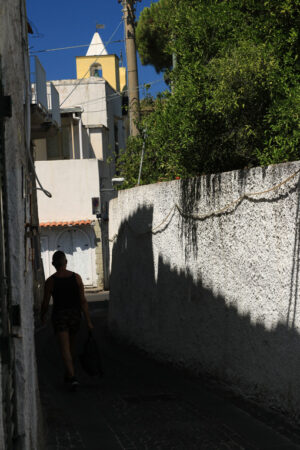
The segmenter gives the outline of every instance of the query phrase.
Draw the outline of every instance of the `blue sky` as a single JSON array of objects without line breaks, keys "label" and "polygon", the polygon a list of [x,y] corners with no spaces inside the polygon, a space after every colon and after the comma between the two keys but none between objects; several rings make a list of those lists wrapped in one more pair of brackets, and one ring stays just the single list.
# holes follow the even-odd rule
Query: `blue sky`
[{"label": "blue sky", "polygon": [[[105,24],[105,29],[99,31],[104,43],[107,42],[121,21],[122,17],[122,7],[117,0],[53,0],[49,2],[38,0],[27,0],[27,15],[33,26],[35,34],[29,38],[30,51],[34,52],[39,50],[59,48],[84,44],[89,44],[96,29],[96,24]],[[87,47],[74,49],[36,53],[46,71],[48,80],[67,79],[76,78],[75,57],[85,55]],[[166,89],[164,82],[159,80],[163,79],[163,74],[157,74],[152,66],[142,66],[138,58],[139,84],[154,82],[150,91],[152,95]],[[117,42],[107,46],[108,53],[114,53],[119,56],[123,52],[124,63],[126,63],[125,42]],[[138,17],[143,8],[150,6],[153,0],[143,0],[136,3]],[[122,23],[113,40],[124,40],[124,28]],[[145,90],[141,87],[140,93],[143,98]]]}]

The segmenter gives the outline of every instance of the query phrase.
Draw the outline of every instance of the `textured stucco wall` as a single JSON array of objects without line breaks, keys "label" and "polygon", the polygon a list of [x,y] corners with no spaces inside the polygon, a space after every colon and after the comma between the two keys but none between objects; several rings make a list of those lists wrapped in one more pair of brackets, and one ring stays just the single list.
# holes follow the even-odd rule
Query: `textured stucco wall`
[{"label": "textured stucco wall", "polygon": [[[191,214],[202,215],[219,210],[244,194],[267,190],[300,169],[300,163],[296,162],[263,168],[255,168],[248,171],[236,171],[209,176],[139,187],[119,192],[119,197],[110,202],[111,276],[111,292],[109,321],[112,332],[147,350],[159,358],[183,365],[197,372],[210,373],[238,387],[242,392],[253,395],[292,411],[300,409],[300,354],[299,263],[299,174],[275,191],[243,199],[222,213],[197,220]],[[172,210],[174,204],[178,204],[187,216],[183,217],[176,208]],[[155,232],[147,232],[150,226]]]},{"label": "textured stucco wall", "polygon": [[[12,365],[10,370],[15,390],[15,397],[17,408],[17,423],[15,429],[17,440],[14,445],[23,450],[43,449],[42,444],[38,439],[39,433],[39,412],[38,389],[35,358],[33,307],[34,303],[33,292],[33,264],[31,260],[31,239],[26,237],[25,223],[35,219],[31,216],[30,203],[34,201],[32,176],[28,159],[28,149],[30,145],[30,103],[29,68],[25,0],[11,0],[7,2],[1,2],[0,11],[0,50],[2,70],[2,79],[4,94],[10,96],[12,101],[12,117],[5,120],[4,152],[5,166],[5,184],[6,190],[5,203],[7,226],[7,233],[6,250],[9,268],[8,288],[10,305],[20,305],[21,319],[20,326],[14,326],[11,330]],[[4,450],[9,447],[9,442],[3,442],[0,424],[0,448]],[[1,303],[1,308],[5,308],[5,304]]]}]

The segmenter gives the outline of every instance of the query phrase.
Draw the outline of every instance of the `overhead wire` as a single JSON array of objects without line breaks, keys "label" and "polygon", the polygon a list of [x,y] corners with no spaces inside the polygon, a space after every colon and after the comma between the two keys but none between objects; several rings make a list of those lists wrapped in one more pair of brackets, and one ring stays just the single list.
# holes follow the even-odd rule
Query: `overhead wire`
[{"label": "overhead wire", "polygon": [[[81,102],[80,105],[82,107],[88,104],[95,103],[99,102],[98,101],[107,99],[108,101],[109,102],[114,100],[121,96],[121,93],[116,93],[114,94],[109,95],[111,96],[102,97],[91,100],[85,102]],[[85,110],[84,113],[87,114],[107,111],[107,108],[102,108],[104,109],[89,110]],[[151,83],[146,83],[148,84],[152,84],[163,81],[163,79],[161,80],[157,80]],[[144,86],[144,84],[137,89],[141,90]],[[128,105],[128,109],[130,110],[130,108]],[[122,92],[128,92],[126,91],[128,90],[124,91]]]},{"label": "overhead wire", "polygon": [[[88,110],[90,111],[86,110],[84,111],[86,115],[87,114],[92,113],[103,112],[107,111],[107,108],[103,108],[105,109]],[[85,105],[88,103],[92,102],[96,102],[97,100],[101,100],[106,98],[108,97],[100,97],[102,98],[91,100],[92,101],[82,102],[80,105],[80,106]],[[142,86],[138,88],[140,90],[144,87]],[[108,99],[108,101],[110,101],[114,100],[114,98],[112,99]],[[130,110],[130,108],[128,105],[128,109]],[[116,93],[119,95],[121,94]],[[151,83],[146,83],[149,84]],[[114,95],[113,93],[112,95]]]},{"label": "overhead wire", "polygon": [[[80,106],[84,106],[88,104],[95,103],[102,100],[106,100],[111,101],[120,97],[121,93],[117,92],[116,93],[101,97],[92,100],[88,100],[80,103]],[[86,114],[98,112],[103,112],[107,110],[107,108],[103,108],[105,109],[93,110],[88,111],[86,110],[84,111],[85,113]],[[147,84],[151,85],[164,81],[163,77],[161,79],[146,83]],[[144,84],[142,84],[137,87],[140,91],[144,86]],[[129,90],[124,90],[123,93],[128,91]]]},{"label": "overhead wire", "polygon": [[[34,55],[40,53],[44,53],[64,50],[77,48],[88,47],[92,45],[99,45],[97,44],[79,44],[81,45],[70,46],[51,49],[46,49],[34,50],[30,52],[30,55]],[[117,43],[124,42],[125,48],[125,60],[127,59],[126,48],[126,37],[125,22],[124,25],[124,40],[111,41],[117,32],[123,21],[124,16],[121,21],[118,25],[108,41],[103,45],[107,46],[113,43]],[[74,87],[73,89],[60,105],[61,106],[63,105],[85,78],[88,73],[90,69],[90,67],[84,75]],[[45,195],[51,198],[52,197],[51,193],[44,189],[39,180],[35,170],[34,171],[37,182],[39,186],[37,189],[43,191]],[[122,94],[117,92],[105,97],[103,97],[86,102],[82,102],[85,104],[90,102],[94,102],[102,99],[106,99],[110,100],[110,97],[118,97]],[[146,83],[148,85],[150,85],[164,81],[163,77],[162,79],[156,80]],[[89,113],[106,111],[106,108],[102,110],[90,111],[86,111],[86,113]],[[103,49],[100,55],[98,55],[93,63],[94,64],[97,62],[102,53],[104,49]],[[145,87],[145,82],[144,84],[138,86],[139,90]],[[34,169],[34,164],[30,153],[30,159]],[[122,91],[121,93],[128,92],[128,88],[127,90]]]},{"label": "overhead wire", "polygon": [[[90,69],[90,66],[84,75],[74,87],[70,93],[68,95],[63,101],[60,105],[61,107],[66,101],[73,93],[85,78],[88,73],[89,73]],[[120,27],[120,24],[121,26],[123,20],[121,20],[121,21],[118,25],[115,30],[112,34],[109,40],[107,45],[109,45],[115,35]],[[94,64],[98,61],[104,49],[104,47],[100,55],[97,56],[93,63]]]},{"label": "overhead wire", "polygon": [[123,12],[123,16],[122,19],[124,23],[124,42],[125,58],[125,64],[127,68],[127,57],[126,40],[126,34],[125,17],[125,9],[123,9],[122,12]]},{"label": "overhead wire", "polygon": [[[78,48],[94,46],[95,45],[100,45],[97,43],[95,44],[83,44],[72,46],[63,47],[59,48],[47,49],[34,50],[30,52],[30,56],[33,55],[40,53],[51,52],[65,50]],[[123,42],[123,38],[119,40],[113,41],[104,43],[105,46],[107,46],[113,43],[118,43]]]},{"label": "overhead wire", "polygon": [[[100,45],[98,44],[81,44],[79,45],[72,46],[50,49],[44,49],[33,51],[29,55],[33,56],[38,53],[58,51],[63,50],[84,47],[88,47],[92,45]],[[114,43],[124,42],[125,48],[125,62],[127,58],[126,51],[126,33],[124,25],[124,39],[112,41],[113,36],[115,35],[119,28],[124,18],[124,16],[121,22],[120,22],[108,41],[104,43],[104,47]],[[81,83],[84,80],[90,69],[89,68],[84,75],[79,81],[74,88],[69,94],[63,101],[60,105],[61,107],[67,99],[71,96],[74,91]],[[96,102],[102,99],[106,99],[110,97],[118,97],[121,93],[114,93],[107,96],[81,103],[84,104],[91,102]],[[139,90],[145,87],[145,84],[150,85],[158,83],[164,81],[162,77],[161,79],[139,85],[138,88]],[[102,54],[98,55],[93,64],[96,63],[100,55]],[[122,91],[122,93],[128,92],[128,88],[127,90]]]},{"label": "overhead wire", "polygon": [[[108,99],[110,102],[111,97],[112,99],[117,98],[123,93],[128,93],[128,89],[127,89],[120,92],[116,92],[107,96],[99,97],[94,99],[81,102],[80,105],[85,105],[98,102],[98,101],[106,99]],[[165,80],[162,78],[158,80],[154,80],[150,82],[144,83],[139,85],[138,88],[140,90],[145,87],[145,83],[147,85],[151,85],[162,82]]]}]

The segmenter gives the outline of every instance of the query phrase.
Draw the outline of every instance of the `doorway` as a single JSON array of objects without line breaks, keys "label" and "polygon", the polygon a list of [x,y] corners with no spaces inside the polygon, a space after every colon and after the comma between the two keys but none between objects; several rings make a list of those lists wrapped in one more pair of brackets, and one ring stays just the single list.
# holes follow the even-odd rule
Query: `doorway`
[{"label": "doorway", "polygon": [[87,286],[93,286],[93,275],[92,252],[91,244],[89,236],[82,230],[78,228],[71,228],[64,231],[59,235],[57,242],[57,250],[63,251],[66,255],[68,262],[68,269],[77,273],[82,277],[83,284]]}]

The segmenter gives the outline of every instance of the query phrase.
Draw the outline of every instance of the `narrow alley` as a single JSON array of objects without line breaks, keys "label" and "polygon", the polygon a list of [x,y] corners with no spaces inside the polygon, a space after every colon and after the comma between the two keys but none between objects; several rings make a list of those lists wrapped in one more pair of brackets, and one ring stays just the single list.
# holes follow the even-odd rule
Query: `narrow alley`
[{"label": "narrow alley", "polygon": [[[106,323],[108,304],[108,293],[88,296],[91,314],[95,327],[94,334],[100,346],[105,374],[102,379],[93,379],[84,374],[78,365],[78,376],[81,384],[78,392],[68,392],[63,385],[63,370],[54,336],[49,321],[47,326],[36,331],[36,339],[40,392],[44,417],[46,450],[116,450],[120,449],[133,450],[147,450],[246,449],[275,449],[290,450],[300,448],[300,437],[285,429],[285,437],[274,430],[278,427],[274,419],[266,418],[259,420],[259,411],[253,416],[247,407],[212,385],[153,361],[131,348],[126,348],[113,340],[108,334]],[[83,324],[78,342],[78,353],[86,334],[86,330]],[[286,436],[292,437],[293,443]]]}]

